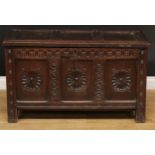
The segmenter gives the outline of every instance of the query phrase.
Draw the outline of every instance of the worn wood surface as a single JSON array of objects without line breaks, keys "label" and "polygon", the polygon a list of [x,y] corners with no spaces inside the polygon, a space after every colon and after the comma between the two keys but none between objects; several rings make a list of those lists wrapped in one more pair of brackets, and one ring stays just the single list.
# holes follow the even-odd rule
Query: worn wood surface
[{"label": "worn wood surface", "polygon": [[75,47],[79,46],[84,47],[144,47],[142,48],[147,47],[150,45],[141,31],[114,31],[92,30],[68,30],[70,29],[63,30],[60,29],[56,30],[23,30],[15,29],[11,31],[10,31],[6,37],[3,43],[6,46],[39,46],[60,47]]},{"label": "worn wood surface", "polygon": [[135,118],[136,122],[145,122],[145,101],[146,79],[147,50],[149,43],[141,31],[99,31],[93,30],[89,31],[73,30],[22,30],[12,30],[3,42],[5,46],[6,70],[7,81],[8,121],[10,122],[17,122],[19,115],[24,109],[35,110],[51,110],[55,111],[59,110],[68,111],[105,111],[125,111],[127,110],[133,113],[133,118]]},{"label": "worn wood surface", "polygon": [[134,119],[122,118],[99,118],[101,119],[95,118],[88,118],[84,116],[81,118],[61,118],[53,118],[47,119],[43,118],[31,119],[27,118],[23,119],[19,119],[18,123],[12,124],[11,124],[7,122],[7,116],[6,91],[0,91],[0,129],[3,130],[27,130],[31,129],[34,130],[52,130],[56,129],[63,130],[79,130],[84,129],[89,130],[87,129],[97,130],[101,130],[105,129],[110,130],[118,130],[116,129],[128,130],[132,129],[139,130],[145,130],[143,129],[154,130],[155,128],[155,91],[149,90],[148,92],[147,90],[146,117],[146,122],[144,123],[135,123]]}]

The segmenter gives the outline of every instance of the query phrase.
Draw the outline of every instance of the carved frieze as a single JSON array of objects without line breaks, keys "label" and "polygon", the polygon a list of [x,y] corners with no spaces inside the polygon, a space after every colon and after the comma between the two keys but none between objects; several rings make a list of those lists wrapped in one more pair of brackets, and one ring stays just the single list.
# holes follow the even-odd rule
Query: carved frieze
[{"label": "carved frieze", "polygon": [[76,54],[76,58],[85,58],[89,59],[98,58],[119,58],[135,58],[139,57],[139,52],[141,52],[137,49],[127,49],[105,48],[68,48],[17,48],[13,49],[16,56],[14,57],[23,59],[26,58],[32,58],[43,59],[51,57],[67,56],[72,57],[70,56],[75,56],[75,52]]}]

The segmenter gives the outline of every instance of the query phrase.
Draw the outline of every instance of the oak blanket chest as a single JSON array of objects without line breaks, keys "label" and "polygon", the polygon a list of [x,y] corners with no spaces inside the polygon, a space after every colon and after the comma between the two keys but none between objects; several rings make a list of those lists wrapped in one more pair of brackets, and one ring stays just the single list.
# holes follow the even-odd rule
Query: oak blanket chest
[{"label": "oak blanket chest", "polygon": [[149,44],[142,32],[138,31],[112,31],[90,30],[22,30],[14,29],[9,32],[4,41],[6,64],[8,115],[8,122],[17,122],[19,116],[23,110],[40,110],[57,111],[102,111],[103,113],[109,111],[129,111],[133,112],[136,122],[145,122],[146,82],[146,74],[147,52]]}]

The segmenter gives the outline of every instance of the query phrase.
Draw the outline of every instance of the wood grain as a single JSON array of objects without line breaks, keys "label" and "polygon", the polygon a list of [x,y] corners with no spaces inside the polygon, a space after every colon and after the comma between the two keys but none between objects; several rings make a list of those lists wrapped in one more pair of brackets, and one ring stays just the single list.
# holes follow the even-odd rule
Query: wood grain
[{"label": "wood grain", "polygon": [[[132,115],[136,122],[145,122],[145,110],[146,78],[147,51],[149,44],[142,32],[138,31],[76,31],[62,30],[58,31],[48,30],[12,30],[9,35],[5,39],[3,43],[5,48],[6,60],[7,91],[8,111],[8,122],[13,123],[18,122],[19,114],[26,110],[40,110],[39,116],[43,113],[41,110],[52,111],[86,111],[106,111],[123,112],[130,111],[130,115]],[[51,115],[52,112],[46,113]]]},{"label": "wood grain", "polygon": [[3,45],[8,46],[43,46],[41,47],[45,46],[56,47],[54,46],[61,47],[75,47],[78,45],[85,47],[114,47],[143,47],[147,47],[151,44],[147,42],[147,41],[144,35],[141,31],[113,31],[93,30],[64,30],[42,30],[34,30],[12,29],[5,38],[4,42],[3,40]]},{"label": "wood grain", "polygon": [[126,118],[120,119],[122,118],[116,119],[110,118],[100,118],[102,119],[88,118],[73,119],[50,118],[52,119],[29,119],[27,118],[23,119],[19,119],[18,123],[12,124],[8,123],[7,120],[7,108],[6,95],[6,91],[0,91],[0,129],[3,130],[83,130],[112,130],[154,130],[155,128],[155,103],[154,105],[155,97],[155,91],[151,90],[150,89],[147,93],[146,114],[146,122],[144,123],[135,123],[134,119]]}]

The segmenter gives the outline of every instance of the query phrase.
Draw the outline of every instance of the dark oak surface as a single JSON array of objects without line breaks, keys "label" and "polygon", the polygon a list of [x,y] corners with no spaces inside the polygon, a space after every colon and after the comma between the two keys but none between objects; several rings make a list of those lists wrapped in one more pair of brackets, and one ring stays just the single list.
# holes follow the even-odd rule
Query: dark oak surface
[{"label": "dark oak surface", "polygon": [[89,46],[110,47],[139,47],[147,47],[149,44],[142,32],[138,31],[111,31],[91,30],[87,30],[89,31],[83,30],[19,30],[13,29],[15,30],[10,31],[5,39],[3,43],[4,45],[13,46],[62,46],[77,46],[77,45],[90,47]]},{"label": "dark oak surface", "polygon": [[72,30],[12,30],[3,42],[5,47],[6,60],[7,82],[8,112],[8,122],[16,122],[21,115],[23,110],[77,111],[128,111],[132,112],[137,122],[145,122],[145,107],[146,85],[146,81],[147,49],[149,45],[143,34],[139,31],[98,31],[94,30],[88,31]]}]

